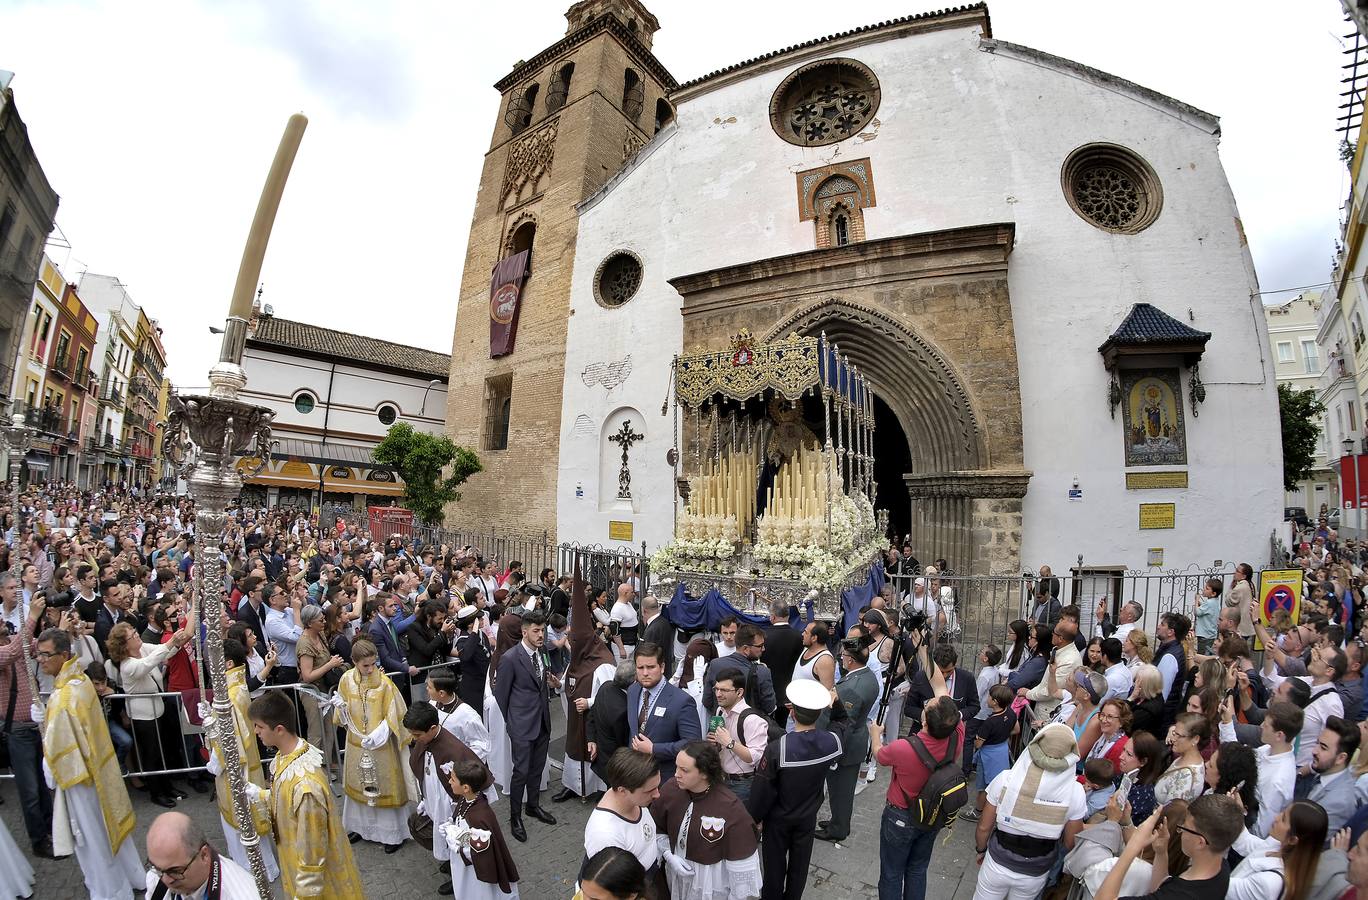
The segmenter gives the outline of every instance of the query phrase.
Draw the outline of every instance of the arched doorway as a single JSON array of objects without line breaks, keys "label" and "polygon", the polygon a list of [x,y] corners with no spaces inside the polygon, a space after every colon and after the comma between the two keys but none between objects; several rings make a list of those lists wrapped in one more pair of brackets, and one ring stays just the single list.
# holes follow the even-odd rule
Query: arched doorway
[{"label": "arched doorway", "polygon": [[974,539],[974,495],[965,485],[948,485],[934,476],[969,473],[986,467],[987,452],[974,411],[958,373],[929,341],[879,310],[831,297],[794,313],[770,330],[765,339],[772,340],[794,331],[813,336],[823,333],[868,379],[875,395],[875,445],[878,506],[889,511],[890,529],[901,538],[910,534],[915,554],[922,559],[946,558],[954,569],[966,572],[973,567],[977,549]]}]

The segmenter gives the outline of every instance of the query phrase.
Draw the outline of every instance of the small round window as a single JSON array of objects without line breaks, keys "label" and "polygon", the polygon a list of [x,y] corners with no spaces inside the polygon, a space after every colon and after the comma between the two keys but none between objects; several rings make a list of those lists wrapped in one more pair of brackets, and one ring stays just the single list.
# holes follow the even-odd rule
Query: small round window
[{"label": "small round window", "polygon": [[609,307],[621,306],[630,300],[638,291],[642,282],[643,268],[639,258],[629,251],[619,251],[609,256],[600,266],[594,282],[595,296],[600,304]]},{"label": "small round window", "polygon": [[316,403],[315,398],[309,392],[301,392],[294,397],[294,406],[297,412],[301,414],[309,414],[315,409]]},{"label": "small round window", "polygon": [[377,411],[378,420],[384,425],[388,426],[393,424],[397,418],[397,412],[396,408],[390,405],[382,405]]}]

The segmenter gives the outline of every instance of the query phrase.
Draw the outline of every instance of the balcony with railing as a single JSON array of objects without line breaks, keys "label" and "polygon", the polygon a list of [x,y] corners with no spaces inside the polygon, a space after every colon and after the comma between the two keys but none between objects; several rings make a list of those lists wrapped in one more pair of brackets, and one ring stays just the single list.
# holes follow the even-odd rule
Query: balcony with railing
[{"label": "balcony with railing", "polygon": [[31,288],[37,278],[40,258],[31,247],[25,251],[11,243],[0,245],[0,280],[9,280]]},{"label": "balcony with railing", "polygon": [[76,436],[76,431],[68,427],[68,420],[60,409],[50,406],[45,407],[31,406],[17,402],[12,405],[12,413],[22,414],[26,424],[45,433],[74,440]]},{"label": "balcony with railing", "polygon": [[70,354],[56,356],[49,367],[49,374],[64,380],[70,380],[72,376],[72,359]]},{"label": "balcony with railing", "polygon": [[87,367],[79,367],[72,372],[71,379],[71,383],[73,387],[84,391],[89,389],[92,375],[91,370]]},{"label": "balcony with railing", "polygon": [[98,401],[101,405],[116,409],[122,409],[124,404],[124,399],[121,393],[113,386],[106,382],[101,384],[99,388]]}]

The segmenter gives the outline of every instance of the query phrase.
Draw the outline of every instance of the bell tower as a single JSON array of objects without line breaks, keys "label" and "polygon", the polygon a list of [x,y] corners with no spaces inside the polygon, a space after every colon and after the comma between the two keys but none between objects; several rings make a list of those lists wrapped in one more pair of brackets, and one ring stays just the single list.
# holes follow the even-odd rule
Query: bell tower
[{"label": "bell tower", "polygon": [[[485,469],[462,486],[462,499],[448,508],[447,524],[554,533],[563,381],[569,297],[578,226],[576,205],[603,185],[672,115],[666,94],[678,84],[649,49],[659,23],[639,0],[580,0],[567,11],[566,37],[517,66],[494,85],[503,97],[481,175],[460,289],[447,406],[447,432],[457,444],[475,449]],[[491,304],[491,274],[498,263],[523,251],[530,252],[515,317],[511,351],[492,358],[491,324],[508,319],[507,293],[499,304]]]}]

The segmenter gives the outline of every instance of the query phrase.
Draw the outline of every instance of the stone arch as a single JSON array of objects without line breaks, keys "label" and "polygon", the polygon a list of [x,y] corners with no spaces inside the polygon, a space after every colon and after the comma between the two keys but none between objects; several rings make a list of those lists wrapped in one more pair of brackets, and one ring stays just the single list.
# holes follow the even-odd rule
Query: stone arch
[{"label": "stone arch", "polygon": [[769,330],[762,339],[771,341],[794,331],[814,336],[822,332],[866,374],[875,393],[887,402],[904,431],[914,443],[913,470],[919,473],[953,472],[987,468],[989,461],[986,441],[963,378],[930,342],[884,312],[837,298],[826,298],[792,313]]}]

